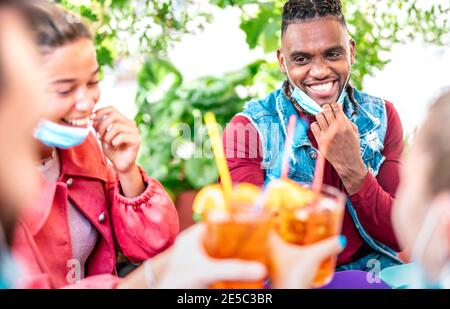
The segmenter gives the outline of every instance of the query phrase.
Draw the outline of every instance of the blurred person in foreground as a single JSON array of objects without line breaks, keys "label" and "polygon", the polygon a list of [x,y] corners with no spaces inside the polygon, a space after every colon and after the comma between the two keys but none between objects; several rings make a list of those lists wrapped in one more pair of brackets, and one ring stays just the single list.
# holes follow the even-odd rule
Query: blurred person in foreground
[{"label": "blurred person in foreground", "polygon": [[23,276],[24,285],[31,287],[58,288],[79,282],[86,278],[91,278],[89,284],[104,288],[113,287],[117,282],[116,262],[118,253],[122,253],[134,263],[139,263],[163,251],[172,245],[179,230],[176,209],[162,185],[137,165],[136,160],[141,142],[140,134],[134,120],[128,119],[113,107],[95,108],[100,98],[100,67],[97,61],[95,40],[88,27],[82,20],[52,2],[35,0],[28,3],[27,8],[35,44],[41,59],[41,70],[44,76],[48,112],[36,128],[35,135],[39,153],[35,167],[42,179],[41,194],[20,218],[22,223],[16,231],[13,246],[13,255],[26,264],[27,276]]},{"label": "blurred person in foreground", "polygon": [[34,163],[37,158],[37,149],[32,137],[32,133],[39,120],[45,113],[42,77],[39,73],[38,64],[38,54],[31,44],[32,38],[22,14],[23,1],[2,1],[0,3],[0,283],[0,288],[8,288],[14,286],[21,270],[11,258],[9,249],[12,241],[14,227],[17,222],[17,218],[25,206],[29,204],[38,191],[39,180],[34,168]]},{"label": "blurred person in foreground", "polygon": [[417,134],[401,174],[401,183],[398,193],[398,201],[394,208],[393,219],[396,234],[401,244],[411,252],[410,260],[418,265],[413,279],[411,277],[411,288],[450,288],[450,122],[450,91],[439,98],[430,108],[425,122]]}]

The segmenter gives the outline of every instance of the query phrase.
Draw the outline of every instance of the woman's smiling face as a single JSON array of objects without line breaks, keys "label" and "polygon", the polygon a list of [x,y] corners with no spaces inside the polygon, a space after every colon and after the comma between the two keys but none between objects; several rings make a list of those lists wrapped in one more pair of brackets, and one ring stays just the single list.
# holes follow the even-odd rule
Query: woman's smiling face
[{"label": "woman's smiling face", "polygon": [[51,110],[48,119],[59,124],[78,127],[88,127],[95,104],[99,101],[100,96],[99,81],[99,66],[96,57],[95,48],[91,39],[86,38],[82,38],[58,48],[54,49],[44,55],[44,68],[48,84],[47,91],[48,89],[51,99]]}]

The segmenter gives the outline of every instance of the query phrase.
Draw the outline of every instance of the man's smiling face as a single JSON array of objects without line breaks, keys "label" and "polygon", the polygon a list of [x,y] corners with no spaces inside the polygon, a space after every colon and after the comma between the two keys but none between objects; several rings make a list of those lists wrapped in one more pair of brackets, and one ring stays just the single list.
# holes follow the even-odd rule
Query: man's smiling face
[{"label": "man's smiling face", "polygon": [[282,71],[286,72],[285,63],[283,59],[285,57],[287,68],[293,83],[320,105],[336,102],[348,79],[350,72],[350,68],[354,61],[354,43],[350,38],[347,30],[337,19],[331,18],[320,18],[310,21],[290,24],[287,28],[282,37],[281,48],[278,52],[278,58]]}]

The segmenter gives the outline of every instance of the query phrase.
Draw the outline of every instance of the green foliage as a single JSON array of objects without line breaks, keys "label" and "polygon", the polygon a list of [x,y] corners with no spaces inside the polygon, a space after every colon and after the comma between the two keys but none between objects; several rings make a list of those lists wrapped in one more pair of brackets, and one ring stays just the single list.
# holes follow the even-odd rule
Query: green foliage
[{"label": "green foliage", "polygon": [[421,41],[428,44],[447,45],[449,41],[450,28],[449,24],[450,8],[450,1],[445,7],[441,4],[429,4],[428,1],[414,0],[359,1],[355,0],[348,0],[344,2],[350,32],[357,45],[356,63],[353,68],[353,82],[357,87],[362,88],[362,83],[366,75],[371,75],[377,70],[381,70],[390,60],[386,52],[390,51],[395,43],[405,43],[409,41]]},{"label": "green foliage", "polygon": [[205,12],[200,4],[193,1],[165,0],[56,0],[56,2],[69,9],[90,22],[96,35],[98,58],[100,64],[112,66],[116,58],[122,56],[131,56],[136,57],[148,55],[152,55],[164,58],[169,47],[187,33],[194,33],[203,29],[210,20],[210,12]]},{"label": "green foliage", "polygon": [[[140,162],[152,176],[157,178],[174,194],[188,189],[199,188],[217,180],[217,174],[202,123],[202,113],[209,111],[216,113],[219,123],[224,125],[241,109],[244,103],[252,98],[261,97],[275,89],[283,77],[279,70],[274,53],[279,48],[282,7],[285,1],[253,0],[210,0],[210,4],[222,9],[233,7],[241,11],[241,29],[246,35],[246,42],[251,49],[262,49],[267,55],[264,60],[257,61],[235,72],[230,72],[220,76],[208,76],[186,83],[181,73],[167,60],[167,49],[185,34],[201,31],[211,21],[210,8],[199,0],[59,0],[59,2],[91,22],[96,34],[95,40],[100,64],[113,66],[115,58],[131,56],[146,59],[138,76],[139,87],[136,102],[138,109],[136,120],[141,130],[143,141],[140,158]],[[394,44],[413,40],[442,45],[449,43],[449,25],[450,3],[432,5],[426,0],[391,0],[379,1],[343,0],[350,33],[357,44],[357,56],[352,72],[353,85],[361,89],[365,77],[384,67],[389,62],[388,53]]]},{"label": "green foliage", "polygon": [[[450,5],[436,4],[431,5],[422,0],[390,0],[380,1],[342,0],[351,36],[357,42],[357,56],[352,72],[352,80],[354,85],[361,89],[365,75],[371,75],[378,69],[382,69],[390,60],[386,54],[395,43],[402,43],[412,40],[419,40],[423,42],[444,45],[449,43],[450,24],[449,26]],[[241,29],[246,33],[247,43],[250,48],[262,48],[267,53],[276,51],[279,46],[282,7],[285,1],[256,1],[244,0],[240,1],[224,0],[214,0],[213,2],[220,7],[232,6],[238,8],[242,11]]]},{"label": "green foliage", "polygon": [[138,77],[139,89],[137,97],[139,112],[136,119],[139,124],[143,139],[147,141],[142,147],[141,158],[140,162],[150,171],[151,175],[159,179],[176,194],[181,191],[192,188],[198,189],[217,180],[218,176],[207,136],[202,121],[202,113],[210,111],[215,113],[219,122],[223,124],[229,122],[234,115],[242,110],[243,104],[252,97],[251,86],[255,75],[260,69],[263,62],[259,61],[251,64],[238,71],[228,73],[219,78],[210,76],[197,79],[190,82],[184,82],[179,71],[164,59],[149,58],[141,70]]},{"label": "green foliage", "polygon": [[271,52],[276,50],[279,46],[279,37],[281,21],[281,6],[276,4],[281,2],[261,3],[260,5],[259,12],[254,16],[251,15],[245,16],[243,12],[243,19],[241,25],[241,29],[247,34],[247,43],[252,50],[258,46],[262,47],[265,52]]}]

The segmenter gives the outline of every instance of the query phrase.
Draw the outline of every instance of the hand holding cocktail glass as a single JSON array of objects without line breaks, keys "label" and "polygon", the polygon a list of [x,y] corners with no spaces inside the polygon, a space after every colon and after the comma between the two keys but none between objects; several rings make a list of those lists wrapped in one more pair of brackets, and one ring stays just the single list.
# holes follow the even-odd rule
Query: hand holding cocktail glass
[{"label": "hand holding cocktail glass", "polygon": [[[208,186],[201,191],[194,202],[194,210],[206,223],[206,231],[203,241],[205,252],[214,259],[234,259],[258,262],[265,266],[275,288],[308,288],[314,278],[314,286],[321,286],[330,281],[334,272],[335,256],[343,248],[343,241],[336,237],[330,238],[339,234],[341,229],[345,197],[338,191],[324,186],[314,190],[303,187],[285,178],[271,182],[263,192],[256,186],[249,184],[232,185],[221,142],[218,126],[213,114],[207,114],[205,118],[221,180],[221,185]],[[220,281],[211,286],[217,288],[261,288],[265,286],[263,281]],[[286,151],[290,149],[296,120],[291,118],[287,140]],[[288,160],[284,159],[282,175],[286,175]],[[316,270],[322,260],[324,261],[316,275]],[[303,247],[315,243],[319,243],[310,247]]]}]

